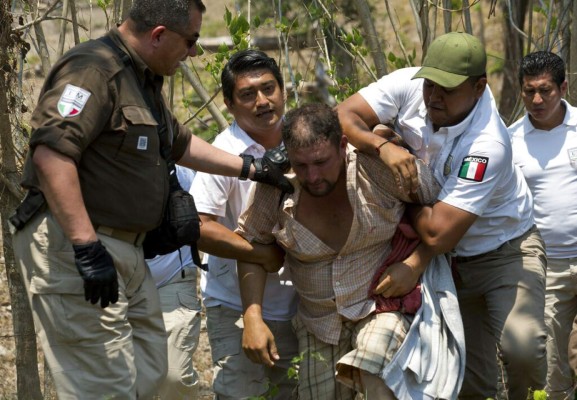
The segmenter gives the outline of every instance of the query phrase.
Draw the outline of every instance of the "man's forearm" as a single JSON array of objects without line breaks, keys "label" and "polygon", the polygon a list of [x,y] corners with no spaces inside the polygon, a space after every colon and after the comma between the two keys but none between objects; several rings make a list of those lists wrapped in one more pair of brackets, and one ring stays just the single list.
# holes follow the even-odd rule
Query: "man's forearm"
[{"label": "man's forearm", "polygon": [[201,227],[201,236],[197,243],[199,250],[218,257],[242,260],[251,262],[255,262],[251,258],[251,253],[254,247],[242,237],[218,222],[212,220],[208,220],[201,217],[202,224]]},{"label": "man's forearm", "polygon": [[407,206],[407,211],[413,227],[417,232],[422,240],[430,249],[435,255],[449,252],[453,250],[477,218],[477,215],[471,213],[440,201],[431,206],[427,205],[419,206],[411,204]]},{"label": "man's forearm", "polygon": [[41,189],[46,199],[49,208],[63,230],[67,238],[74,244],[82,244],[97,241],[97,237],[85,207],[81,191],[77,168],[73,160],[42,145],[34,150],[33,161],[37,171]]},{"label": "man's forearm", "polygon": [[[219,175],[235,177],[240,176],[243,164],[243,159],[237,155],[232,154],[220,149],[193,135],[190,140],[189,145],[180,160],[178,160],[178,164],[185,166],[194,170]],[[253,177],[254,171],[254,166],[250,165],[249,179]]]},{"label": "man's forearm", "polygon": [[237,262],[237,269],[242,303],[245,316],[250,318],[254,317],[259,318],[263,317],[261,311],[263,298],[267,275],[267,272],[259,264],[255,264],[243,262]]},{"label": "man's forearm", "polygon": [[251,263],[264,264],[268,267],[275,266],[281,267],[284,254],[275,244],[265,245],[249,242],[239,235],[218,222],[208,218],[201,216],[202,223],[201,228],[201,235],[197,245],[199,250],[218,257],[238,260]]},{"label": "man's forearm", "polygon": [[432,249],[425,243],[421,242],[417,247],[404,261],[405,263],[409,265],[414,272],[419,276],[423,274],[430,262],[432,258],[436,255],[433,249]]}]

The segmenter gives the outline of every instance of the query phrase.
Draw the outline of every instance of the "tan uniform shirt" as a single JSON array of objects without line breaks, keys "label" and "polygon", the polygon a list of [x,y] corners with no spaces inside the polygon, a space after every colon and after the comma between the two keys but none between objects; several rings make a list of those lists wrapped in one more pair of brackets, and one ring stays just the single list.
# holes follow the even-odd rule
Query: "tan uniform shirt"
[{"label": "tan uniform shirt", "polygon": [[[140,57],[122,39],[115,27],[109,34],[113,41],[131,57],[132,65],[124,65],[110,47],[97,40],[88,41],[73,48],[58,61],[45,81],[37,107],[32,115],[31,124],[33,129],[30,143],[31,153],[37,145],[44,145],[74,160],[77,164],[84,201],[93,224],[137,232],[149,231],[160,223],[164,204],[168,190],[168,179],[166,163],[160,156],[160,143],[157,131],[157,122],[144,97],[146,93],[151,99],[161,99],[162,77],[154,76]],[[159,100],[160,107],[165,109],[166,119],[172,128],[174,137],[172,152],[173,159],[177,160],[183,155],[191,134],[186,128],[179,124],[165,108],[164,103]],[[38,180],[30,156],[26,161],[22,185],[28,188],[39,188]]]},{"label": "tan uniform shirt", "polygon": [[[404,202],[412,201],[398,189],[390,170],[384,166],[378,158],[350,151],[347,156],[347,193],[354,212],[353,221],[347,241],[338,254],[294,219],[301,191],[297,181],[293,179],[295,193],[287,196],[279,207],[280,191],[270,186],[258,184],[245,212],[240,218],[237,232],[250,241],[269,243],[276,241],[286,252],[286,261],[300,299],[298,312],[308,331],[324,342],[336,345],[339,339],[343,318],[354,321],[364,318],[375,309],[374,301],[368,298],[368,291],[373,275],[390,252],[390,241],[405,210]],[[440,189],[428,168],[418,161],[420,183],[418,196],[422,203],[430,203],[434,201]]]}]

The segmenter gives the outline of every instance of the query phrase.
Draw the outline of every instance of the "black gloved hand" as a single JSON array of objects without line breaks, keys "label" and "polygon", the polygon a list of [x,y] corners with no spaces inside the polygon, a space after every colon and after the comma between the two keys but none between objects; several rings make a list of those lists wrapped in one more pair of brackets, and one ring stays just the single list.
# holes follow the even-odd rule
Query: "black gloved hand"
[{"label": "black gloved hand", "polygon": [[254,160],[255,172],[252,180],[255,181],[271,185],[279,188],[284,192],[289,193],[293,193],[294,189],[292,185],[284,175],[290,168],[290,162],[288,158],[284,144],[282,144],[274,148],[266,151],[262,158],[256,159]]},{"label": "black gloved hand", "polygon": [[115,304],[118,300],[118,286],[117,273],[112,258],[100,241],[79,245],[73,245],[75,256],[75,264],[84,282],[85,300],[90,300],[91,304],[96,304],[100,298],[101,308],[107,307],[110,303]]}]

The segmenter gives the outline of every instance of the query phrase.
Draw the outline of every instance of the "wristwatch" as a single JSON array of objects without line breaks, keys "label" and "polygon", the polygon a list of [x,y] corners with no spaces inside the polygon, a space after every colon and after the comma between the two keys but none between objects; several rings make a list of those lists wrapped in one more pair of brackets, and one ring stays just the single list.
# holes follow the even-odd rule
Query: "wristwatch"
[{"label": "wristwatch", "polygon": [[254,158],[252,155],[244,154],[240,154],[240,157],[243,158],[243,163],[241,171],[239,177],[240,180],[247,180],[250,172],[250,167],[254,160]]}]

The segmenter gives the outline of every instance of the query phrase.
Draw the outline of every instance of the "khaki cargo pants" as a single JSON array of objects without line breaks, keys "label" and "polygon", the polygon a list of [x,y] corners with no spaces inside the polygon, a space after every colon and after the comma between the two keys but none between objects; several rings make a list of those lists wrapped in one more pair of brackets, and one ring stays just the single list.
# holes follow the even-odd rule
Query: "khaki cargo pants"
[{"label": "khaki cargo pants", "polygon": [[75,266],[73,248],[49,211],[36,216],[20,231],[13,236],[13,244],[18,266],[27,290],[37,334],[53,377],[59,400],[72,399],[144,399],[152,398],[167,371],[166,336],[157,291],[143,256],[142,248],[111,237],[99,234],[100,239],[113,259],[118,273],[119,299],[117,303],[104,309],[84,300],[83,282]]}]

